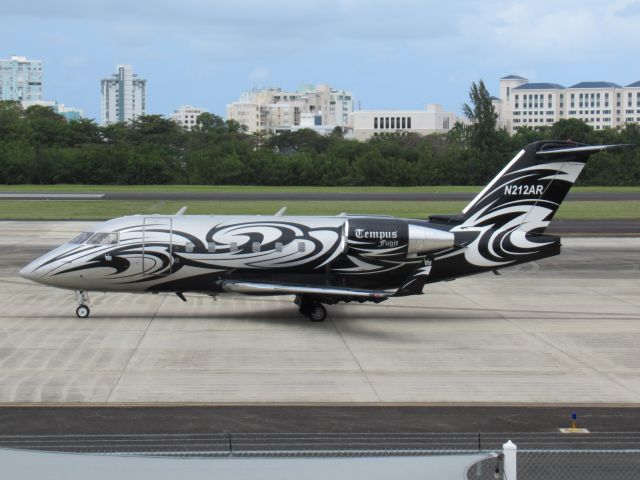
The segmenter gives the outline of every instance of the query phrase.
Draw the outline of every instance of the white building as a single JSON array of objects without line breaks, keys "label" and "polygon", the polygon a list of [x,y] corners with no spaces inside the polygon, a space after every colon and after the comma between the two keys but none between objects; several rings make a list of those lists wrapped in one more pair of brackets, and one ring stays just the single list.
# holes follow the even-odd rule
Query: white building
[{"label": "white building", "polygon": [[179,125],[185,128],[190,130],[196,124],[198,116],[203,113],[207,112],[207,110],[202,108],[195,107],[188,105],[184,105],[177,109],[171,114],[171,118]]},{"label": "white building", "polygon": [[440,104],[428,104],[426,110],[394,110],[356,111],[351,114],[351,121],[352,137],[358,140],[366,140],[376,135],[387,133],[417,133],[423,135],[434,133],[446,133],[453,127],[456,121],[456,114],[449,112],[445,112]]},{"label": "white building", "polygon": [[127,122],[132,120],[139,116],[144,115],[146,110],[146,80],[137,78],[137,74],[133,74],[131,65],[117,65],[117,73],[108,78],[102,79],[101,84],[102,99],[101,106],[101,122],[103,125],[120,122]]},{"label": "white building", "polygon": [[43,72],[42,67],[42,62],[39,60],[30,60],[25,57],[13,55],[8,59],[0,59],[0,100],[27,101],[35,101],[42,100],[43,95],[42,76]]},{"label": "white building", "polygon": [[52,109],[56,113],[64,117],[67,121],[76,120],[80,120],[83,116],[83,111],[80,109],[72,107],[68,107],[63,104],[56,101],[26,100],[28,101],[22,101],[22,107],[26,109],[32,106],[37,105],[47,107]]},{"label": "white building", "polygon": [[260,131],[271,133],[295,130],[299,128],[311,128],[322,133],[330,131],[337,126],[347,127],[349,122],[349,115],[353,110],[353,101],[351,93],[343,90],[337,90],[325,85],[302,85],[297,92],[286,92],[279,88],[254,89],[241,95],[240,99],[227,105],[227,119],[235,120],[242,124],[247,126],[250,133]]},{"label": "white building", "polygon": [[532,83],[520,76],[512,75],[500,79],[500,96],[493,102],[499,117],[498,122],[499,126],[506,128],[509,133],[515,133],[519,127],[526,126],[533,127],[551,125],[561,119],[575,118],[583,120],[597,130],[608,128],[615,128],[631,122],[640,122],[640,82],[636,82],[624,87],[614,83],[601,81],[593,82],[581,82],[568,87],[553,83]]}]

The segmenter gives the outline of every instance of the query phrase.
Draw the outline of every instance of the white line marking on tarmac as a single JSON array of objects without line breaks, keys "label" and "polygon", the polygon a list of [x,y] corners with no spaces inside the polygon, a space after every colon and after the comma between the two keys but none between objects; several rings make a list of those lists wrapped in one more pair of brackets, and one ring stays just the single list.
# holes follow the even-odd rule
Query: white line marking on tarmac
[{"label": "white line marking on tarmac", "polygon": [[0,198],[11,199],[99,199],[103,198],[105,194],[95,194],[89,193],[85,194],[77,193],[0,193]]}]

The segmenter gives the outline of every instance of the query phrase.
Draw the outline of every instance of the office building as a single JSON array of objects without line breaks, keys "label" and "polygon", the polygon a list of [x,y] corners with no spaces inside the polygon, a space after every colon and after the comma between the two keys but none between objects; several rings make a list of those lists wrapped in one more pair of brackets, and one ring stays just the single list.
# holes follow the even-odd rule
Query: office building
[{"label": "office building", "polygon": [[376,135],[387,133],[415,133],[423,135],[434,133],[446,133],[453,127],[456,121],[456,114],[449,112],[445,112],[440,104],[428,104],[426,110],[378,110],[356,111],[351,114],[351,129],[350,136],[358,140],[366,140]]},{"label": "office building", "polygon": [[190,130],[196,124],[198,116],[202,113],[208,112],[206,109],[199,108],[188,105],[184,105],[177,109],[171,114],[171,118],[179,125],[185,128]]},{"label": "office building", "polygon": [[37,101],[42,100],[43,94],[42,76],[43,74],[42,62],[39,60],[31,60],[21,56],[14,56],[7,59],[0,59],[0,100],[27,101]]},{"label": "office building", "polygon": [[121,122],[128,122],[133,120],[139,116],[144,115],[146,111],[146,80],[138,78],[133,72],[131,65],[117,65],[117,72],[110,77],[101,80],[101,93],[102,97],[101,106],[101,123],[104,125]]},{"label": "office building", "polygon": [[551,125],[561,119],[576,118],[582,120],[597,130],[620,127],[626,123],[640,122],[640,81],[625,86],[605,81],[590,81],[580,82],[568,87],[554,83],[534,83],[523,77],[510,75],[500,79],[500,95],[492,101],[499,117],[498,124],[510,133],[515,133],[521,126],[536,127]]},{"label": "office building", "polygon": [[330,131],[337,126],[346,128],[349,123],[349,116],[353,109],[353,99],[351,93],[347,91],[334,89],[327,85],[302,85],[296,92],[288,92],[278,88],[255,89],[242,94],[239,100],[227,105],[227,117],[247,126],[249,133],[260,131],[268,133],[276,133],[295,130],[301,128],[310,128],[322,133]]}]

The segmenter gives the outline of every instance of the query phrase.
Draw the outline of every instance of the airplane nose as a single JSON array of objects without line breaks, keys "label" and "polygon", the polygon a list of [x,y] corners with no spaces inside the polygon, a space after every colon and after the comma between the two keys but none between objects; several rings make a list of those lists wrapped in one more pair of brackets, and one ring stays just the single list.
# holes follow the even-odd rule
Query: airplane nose
[{"label": "airplane nose", "polygon": [[19,275],[23,278],[30,280],[36,280],[37,276],[34,271],[35,267],[34,262],[31,262],[19,271]]}]

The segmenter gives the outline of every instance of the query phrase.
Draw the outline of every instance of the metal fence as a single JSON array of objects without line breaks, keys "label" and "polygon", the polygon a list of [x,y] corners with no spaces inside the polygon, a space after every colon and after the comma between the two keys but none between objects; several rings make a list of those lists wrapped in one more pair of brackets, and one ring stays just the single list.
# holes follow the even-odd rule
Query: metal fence
[{"label": "metal fence", "polygon": [[597,450],[640,450],[640,432],[595,432],[588,435],[571,435],[549,432],[493,433],[433,433],[425,432],[403,433],[346,433],[328,432],[320,433],[249,433],[220,432],[212,433],[98,434],[0,435],[0,448],[17,448],[37,450],[88,453],[122,453],[151,452],[157,455],[193,454],[207,456],[241,455],[248,453],[277,452],[278,456],[291,452],[309,452],[313,454],[333,453],[360,455],[373,451],[433,454],[438,452],[442,454],[453,451],[474,452],[501,451],[504,441],[511,439],[521,450],[569,450],[574,449]]},{"label": "metal fence", "polygon": [[[0,435],[0,448],[7,448],[61,452],[96,453],[132,456],[213,457],[355,457],[460,455],[477,453],[489,456],[466,470],[466,480],[555,480],[640,479],[640,432],[603,432],[580,436],[540,433],[503,434],[499,433],[462,433],[458,434],[424,433],[383,434],[369,433],[327,433],[307,434],[285,433],[274,434],[228,433],[208,434],[58,435]],[[510,436],[519,447],[503,445],[504,440]]]},{"label": "metal fence", "polygon": [[[517,480],[635,480],[640,478],[640,450],[517,450],[515,454],[517,465]],[[467,471],[466,480],[516,480],[505,467],[505,455],[496,453],[494,457],[485,459],[471,466]]]},{"label": "metal fence", "polygon": [[517,480],[623,480],[640,479],[640,450],[522,450],[517,452]]}]

